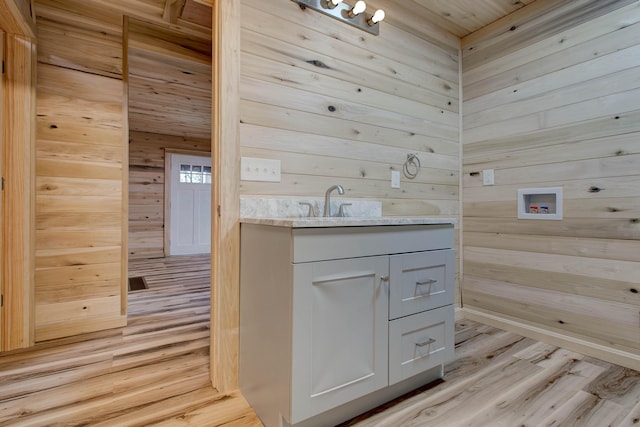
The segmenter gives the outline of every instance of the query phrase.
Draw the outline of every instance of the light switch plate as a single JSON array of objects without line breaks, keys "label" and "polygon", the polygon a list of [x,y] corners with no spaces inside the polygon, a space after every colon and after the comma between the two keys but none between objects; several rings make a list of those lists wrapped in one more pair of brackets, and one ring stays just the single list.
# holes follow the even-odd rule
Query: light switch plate
[{"label": "light switch plate", "polygon": [[400,172],[398,171],[391,171],[391,188],[398,189],[400,188]]},{"label": "light switch plate", "polygon": [[244,181],[256,181],[277,182],[281,182],[281,161],[279,160],[244,157],[241,157],[241,174],[240,179]]},{"label": "light switch plate", "polygon": [[483,170],[482,173],[483,185],[494,185],[495,181],[494,180],[494,172],[493,168],[488,170]]}]

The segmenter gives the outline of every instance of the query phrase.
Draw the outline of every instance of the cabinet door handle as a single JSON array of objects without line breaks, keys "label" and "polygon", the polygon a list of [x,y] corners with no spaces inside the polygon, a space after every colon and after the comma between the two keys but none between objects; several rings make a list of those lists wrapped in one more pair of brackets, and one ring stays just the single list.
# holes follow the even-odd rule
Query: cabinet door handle
[{"label": "cabinet door handle", "polygon": [[432,344],[436,342],[436,339],[430,338],[429,338],[424,341],[418,342],[414,344],[418,347],[423,347]]},{"label": "cabinet door handle", "polygon": [[416,286],[432,285],[433,284],[437,282],[437,280],[435,279],[428,279],[430,280],[422,281],[418,281],[416,282]]},{"label": "cabinet door handle", "polygon": [[390,277],[388,275],[384,275],[380,277],[380,280],[384,282],[389,282]]}]

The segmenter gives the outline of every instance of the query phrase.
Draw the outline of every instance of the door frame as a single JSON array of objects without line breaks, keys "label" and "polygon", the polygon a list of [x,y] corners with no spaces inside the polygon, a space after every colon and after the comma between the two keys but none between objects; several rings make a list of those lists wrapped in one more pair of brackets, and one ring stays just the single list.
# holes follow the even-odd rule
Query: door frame
[{"label": "door frame", "polygon": [[[4,272],[3,243],[4,227],[3,214],[4,184],[3,165],[4,161],[2,153],[3,153],[4,139],[3,135],[0,132],[0,179],[1,183],[0,194],[0,351],[2,351],[4,347],[3,343],[5,334],[4,326],[6,323],[4,319],[5,315],[4,302]],[[3,90],[4,82],[4,73],[0,72],[0,131],[4,126],[3,118],[4,100],[4,94]],[[0,26],[0,60],[4,65],[4,52],[5,34]]]},{"label": "door frame", "polygon": [[[214,175],[213,171],[214,167],[214,160],[210,152],[191,150],[186,150],[166,148],[164,156],[165,161],[164,184],[164,201],[163,242],[163,248],[164,256],[170,256],[171,214],[171,186],[172,159],[173,155],[184,155],[211,158],[212,174],[212,180],[214,179]],[[212,196],[212,214],[215,202]],[[213,241],[211,241],[211,252],[213,252]],[[212,215],[211,222],[211,227],[213,227],[213,215]],[[212,181],[212,189],[214,184]]]},{"label": "door frame", "polygon": [[239,244],[240,235],[239,212],[239,126],[240,118],[239,111],[240,49],[240,18],[241,0],[213,0],[212,7],[213,18],[212,23],[213,63],[212,70],[212,167],[214,172],[212,190],[212,240],[211,315],[210,373],[213,386],[221,392],[227,392],[238,388],[239,318]]},{"label": "door frame", "polygon": [[0,257],[0,269],[3,300],[0,351],[5,351],[28,347],[34,344],[35,328],[34,286],[35,276],[35,184],[36,82],[36,31],[30,1],[0,0],[0,29],[5,32],[3,44],[5,71],[1,76],[3,80],[3,92],[0,101],[3,105],[1,133],[2,143],[1,158],[5,180],[3,194],[1,234],[2,238],[2,253]]}]

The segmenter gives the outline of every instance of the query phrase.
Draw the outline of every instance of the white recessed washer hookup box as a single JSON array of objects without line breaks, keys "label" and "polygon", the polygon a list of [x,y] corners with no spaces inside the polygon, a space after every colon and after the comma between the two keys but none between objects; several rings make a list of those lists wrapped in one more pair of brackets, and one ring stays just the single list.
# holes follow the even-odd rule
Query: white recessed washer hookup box
[{"label": "white recessed washer hookup box", "polygon": [[545,188],[531,188],[518,190],[518,219],[557,220],[562,220],[563,216],[563,187],[547,187]]}]

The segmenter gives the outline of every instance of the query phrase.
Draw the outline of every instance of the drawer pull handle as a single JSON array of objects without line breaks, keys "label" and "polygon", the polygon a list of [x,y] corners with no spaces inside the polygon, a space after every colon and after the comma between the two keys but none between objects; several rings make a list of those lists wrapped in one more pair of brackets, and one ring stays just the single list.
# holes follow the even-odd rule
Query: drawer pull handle
[{"label": "drawer pull handle", "polygon": [[380,277],[380,280],[384,282],[388,282],[390,278],[388,275],[384,275]]},{"label": "drawer pull handle", "polygon": [[436,340],[432,338],[428,338],[427,340],[420,342],[415,343],[416,346],[419,347],[423,347],[432,344],[436,342]]},{"label": "drawer pull handle", "polygon": [[420,281],[416,282],[416,286],[432,285],[433,284],[437,282],[437,280],[435,279],[431,279],[424,281]]}]

